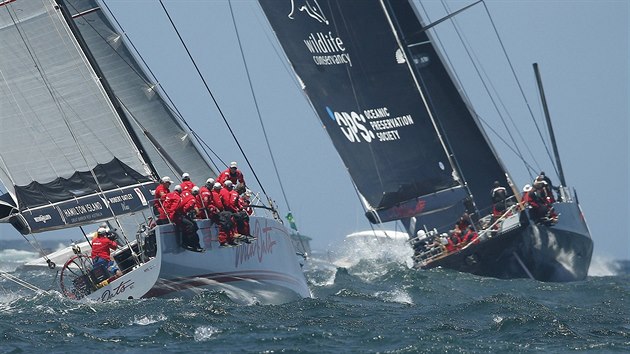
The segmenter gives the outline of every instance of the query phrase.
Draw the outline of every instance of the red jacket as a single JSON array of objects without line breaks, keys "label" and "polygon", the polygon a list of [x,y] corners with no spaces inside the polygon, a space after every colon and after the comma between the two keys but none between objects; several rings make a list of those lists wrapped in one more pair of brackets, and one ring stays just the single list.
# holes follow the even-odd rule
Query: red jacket
[{"label": "red jacket", "polygon": [[244,185],[246,185],[243,175],[241,171],[237,169],[233,174],[230,169],[231,168],[229,168],[222,172],[221,173],[217,178],[217,182],[219,182],[222,186],[226,180],[230,179],[235,186],[238,182]]},{"label": "red jacket", "polygon": [[249,205],[251,205],[251,200],[250,202],[249,198],[241,197],[240,200],[240,206],[241,210],[244,210],[247,214],[251,216],[253,213],[253,208]]},{"label": "red jacket", "polygon": [[185,215],[194,210],[196,205],[196,200],[195,196],[190,193],[186,192],[182,192],[182,197],[181,201],[179,205],[179,212],[183,215]]},{"label": "red jacket", "polygon": [[178,192],[174,191],[169,193],[168,193],[165,199],[164,204],[164,209],[168,216],[171,221],[175,221],[181,200],[181,196]]},{"label": "red jacket", "polygon": [[189,181],[182,181],[180,184],[180,185],[182,189],[182,193],[186,191],[190,191],[195,185],[192,181],[188,180]]},{"label": "red jacket", "polygon": [[162,207],[161,203],[163,203],[165,199],[167,194],[170,192],[168,187],[164,184],[160,184],[156,187],[155,191],[154,196],[155,197],[154,204],[156,208],[161,209]]},{"label": "red jacket", "polygon": [[110,261],[110,250],[115,250],[117,247],[117,243],[104,236],[97,236],[92,239],[92,247],[91,256],[93,260],[97,257]]},{"label": "red jacket", "polygon": [[230,192],[227,188],[222,188],[220,191],[220,195],[224,210],[232,212],[237,212],[238,210],[235,206],[234,202],[232,200],[232,196]]},{"label": "red jacket", "polygon": [[163,184],[159,184],[156,188],[154,196],[154,205],[159,214],[159,215],[156,216],[160,219],[166,219],[167,215],[164,209],[163,205],[166,198],[166,195],[170,192],[168,188],[168,187]]},{"label": "red jacket", "polygon": [[[200,188],[199,193],[197,197],[198,201],[198,207],[200,211],[198,214],[198,217],[205,218],[218,213],[219,210],[213,205],[213,201],[212,192],[205,186]],[[206,210],[208,214],[205,213],[202,209]]]},{"label": "red jacket", "polygon": [[219,211],[223,211],[224,207],[220,192],[219,191],[224,189],[222,187],[220,190],[212,189],[211,193],[212,197],[212,205],[218,209]]}]

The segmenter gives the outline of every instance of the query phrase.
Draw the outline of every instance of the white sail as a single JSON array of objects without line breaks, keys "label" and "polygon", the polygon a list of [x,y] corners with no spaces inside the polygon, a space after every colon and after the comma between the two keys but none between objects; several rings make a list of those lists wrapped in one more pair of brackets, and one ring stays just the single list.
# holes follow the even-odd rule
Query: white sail
[{"label": "white sail", "polygon": [[78,171],[89,171],[97,165],[109,162],[115,157],[134,170],[148,176],[143,162],[101,85],[60,14],[49,1],[28,1],[19,3],[19,7],[8,4],[2,6],[0,13],[0,42],[3,48],[0,57],[0,93],[1,97],[0,124],[3,133],[0,142],[0,178],[10,193],[15,194],[15,186],[24,186],[34,181],[46,183],[59,178],[68,178]]}]

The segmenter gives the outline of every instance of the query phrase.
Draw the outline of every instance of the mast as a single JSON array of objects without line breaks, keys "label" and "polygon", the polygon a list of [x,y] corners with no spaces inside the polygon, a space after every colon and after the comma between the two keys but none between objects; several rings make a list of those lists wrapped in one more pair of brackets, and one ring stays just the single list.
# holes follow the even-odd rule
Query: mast
[{"label": "mast", "polygon": [[566,186],[566,183],[563,171],[555,137],[547,104],[545,96],[541,78],[537,63],[533,63],[533,66],[535,73],[544,112],[547,125],[549,132],[555,159],[558,171],[558,175],[562,186]]},{"label": "mast", "polygon": [[72,16],[65,5],[65,0],[55,0],[64,19],[92,68],[97,75],[109,100],[118,114],[124,126],[143,159],[148,166],[151,172],[151,177],[155,180],[157,180],[159,175],[150,158],[144,149],[138,137],[133,129],[127,116],[117,100],[115,95],[99,66],[80,33],[73,20]]}]

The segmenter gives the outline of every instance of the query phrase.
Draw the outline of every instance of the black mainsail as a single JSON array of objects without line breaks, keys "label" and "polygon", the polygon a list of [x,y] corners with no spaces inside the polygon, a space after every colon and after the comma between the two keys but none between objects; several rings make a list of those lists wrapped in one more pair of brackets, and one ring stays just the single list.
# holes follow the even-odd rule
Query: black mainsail
[{"label": "black mainsail", "polygon": [[[298,6],[289,17],[284,6],[277,6],[277,2],[260,0],[261,4],[318,114],[347,167],[358,189],[372,211],[368,216],[372,222],[401,220],[406,223],[409,217],[433,217],[432,224],[446,225],[465,211],[474,212],[475,207],[471,202],[465,207],[464,200],[474,201],[478,210],[491,208],[490,192],[494,180],[507,185],[506,172],[443,64],[428,34],[424,31],[412,6],[407,0],[384,1],[318,1],[316,6]],[[308,15],[315,10],[325,21]]]},{"label": "black mainsail", "polygon": [[430,110],[428,101],[412,73],[412,68],[386,13],[379,1],[348,1],[338,2],[322,1],[315,7],[297,7],[289,14],[287,6],[278,6],[278,2],[261,0],[260,2],[314,107],[350,173],[355,184],[370,210],[369,216],[375,221],[395,220],[446,208],[461,203],[467,196],[466,190]]}]

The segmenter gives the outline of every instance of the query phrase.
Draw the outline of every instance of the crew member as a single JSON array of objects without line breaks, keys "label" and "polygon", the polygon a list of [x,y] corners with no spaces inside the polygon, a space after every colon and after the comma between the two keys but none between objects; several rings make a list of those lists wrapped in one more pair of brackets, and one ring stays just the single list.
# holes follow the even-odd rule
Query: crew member
[{"label": "crew member", "polygon": [[217,182],[224,185],[225,181],[230,180],[235,186],[238,182],[244,186],[246,185],[242,172],[237,168],[237,163],[233,161],[230,163],[230,167],[221,173],[217,178]]},{"label": "crew member", "polygon": [[495,180],[493,189],[491,192],[491,196],[493,204],[493,217],[495,220],[501,216],[505,212],[506,208],[506,202],[507,192],[505,188],[501,186],[499,182]]},{"label": "crew member", "polygon": [[188,250],[198,252],[202,252],[203,250],[200,246],[198,233],[198,227],[195,221],[193,220],[198,211],[196,209],[196,201],[195,194],[198,194],[199,188],[195,186],[189,191],[182,191],[181,195],[182,197],[179,205],[178,212],[182,216],[178,218],[180,223],[182,235],[182,247]]},{"label": "crew member", "polygon": [[115,241],[107,237],[107,229],[103,227],[99,227],[96,237],[92,239],[92,245],[91,256],[93,263],[93,267],[96,268],[102,264],[110,273],[118,276],[123,275],[116,266],[115,262],[112,261],[110,255],[112,250],[116,250],[118,246]]},{"label": "crew member", "polygon": [[189,192],[195,185],[190,179],[190,177],[189,173],[183,173],[182,176],[182,182],[180,183],[181,189],[182,187],[182,192]]},{"label": "crew member", "polygon": [[236,245],[233,237],[234,235],[234,228],[233,213],[227,209],[227,204],[229,201],[229,192],[226,196],[227,191],[219,182],[215,182],[212,193],[214,205],[220,210],[219,215],[219,233],[218,238],[221,246],[225,246]]},{"label": "crew member", "polygon": [[154,206],[153,210],[155,215],[158,217],[157,222],[158,225],[164,224],[168,224],[168,218],[163,206],[167,194],[170,193],[169,187],[172,182],[169,176],[163,176],[160,181],[161,183],[156,187],[154,195]]}]

